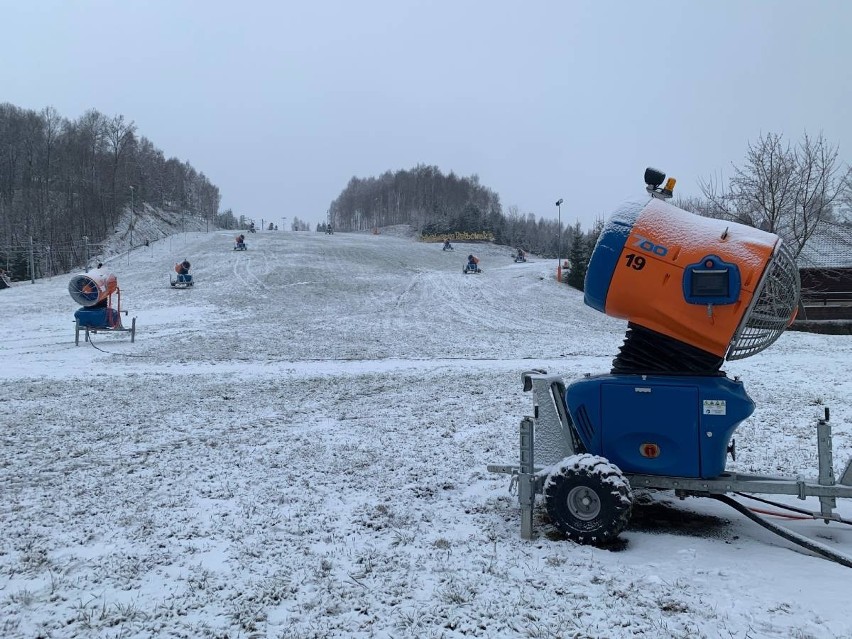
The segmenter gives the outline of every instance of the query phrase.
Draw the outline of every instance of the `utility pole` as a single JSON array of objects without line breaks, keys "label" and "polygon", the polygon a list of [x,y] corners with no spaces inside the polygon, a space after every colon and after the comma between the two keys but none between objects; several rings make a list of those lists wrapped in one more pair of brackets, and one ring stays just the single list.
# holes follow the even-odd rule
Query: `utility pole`
[{"label": "utility pole", "polygon": [[89,251],[88,236],[83,236],[82,238],[84,242],[84,250],[83,254],[84,258],[84,266],[86,270],[88,269],[89,257]]}]

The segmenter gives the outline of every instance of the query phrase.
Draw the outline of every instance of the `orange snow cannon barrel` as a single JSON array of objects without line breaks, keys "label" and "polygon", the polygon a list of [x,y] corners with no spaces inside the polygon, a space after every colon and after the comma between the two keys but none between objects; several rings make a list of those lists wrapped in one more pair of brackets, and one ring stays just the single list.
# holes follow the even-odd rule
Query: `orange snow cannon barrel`
[{"label": "orange snow cannon barrel", "polygon": [[589,262],[585,283],[585,303],[595,309],[715,357],[720,361],[744,358],[763,350],[775,341],[795,317],[800,290],[799,273],[792,256],[777,235],[737,223],[697,216],[664,201],[672,192],[649,186],[650,198],[625,204],[609,220],[602,231]]},{"label": "orange snow cannon barrel", "polygon": [[92,307],[105,300],[117,290],[117,278],[113,273],[100,270],[96,270],[73,276],[68,286],[69,292],[74,301],[84,307]]}]

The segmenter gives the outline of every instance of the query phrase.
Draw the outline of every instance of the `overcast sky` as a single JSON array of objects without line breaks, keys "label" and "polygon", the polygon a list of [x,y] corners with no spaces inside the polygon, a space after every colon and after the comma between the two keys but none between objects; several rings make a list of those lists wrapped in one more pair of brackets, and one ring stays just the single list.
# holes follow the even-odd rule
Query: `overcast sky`
[{"label": "overcast sky", "polygon": [[318,221],[352,176],[367,177],[424,163],[463,175],[479,174],[482,183],[500,194],[503,206],[556,218],[555,200],[563,196],[562,222],[587,225],[642,189],[642,172],[650,164],[678,178],[680,194],[697,195],[699,178],[730,173],[731,163],[742,163],[747,143],[770,131],[796,143],[806,131],[839,146],[844,162],[852,159],[852,1],[726,0],[651,2],[350,0],[285,2],[242,0],[0,0],[0,101],[38,110],[53,105],[66,118],[76,118],[92,107],[107,115],[122,114],[167,155],[187,160],[220,187],[223,207],[257,219]]}]

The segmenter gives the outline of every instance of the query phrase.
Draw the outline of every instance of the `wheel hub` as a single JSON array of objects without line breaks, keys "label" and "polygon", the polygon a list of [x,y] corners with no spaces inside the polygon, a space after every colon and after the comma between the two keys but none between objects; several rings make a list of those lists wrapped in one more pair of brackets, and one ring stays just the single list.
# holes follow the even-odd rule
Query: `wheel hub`
[{"label": "wheel hub", "polygon": [[585,486],[579,486],[572,489],[569,493],[567,499],[567,506],[572,516],[583,521],[588,521],[594,519],[599,515],[601,508],[601,503],[595,491]]}]

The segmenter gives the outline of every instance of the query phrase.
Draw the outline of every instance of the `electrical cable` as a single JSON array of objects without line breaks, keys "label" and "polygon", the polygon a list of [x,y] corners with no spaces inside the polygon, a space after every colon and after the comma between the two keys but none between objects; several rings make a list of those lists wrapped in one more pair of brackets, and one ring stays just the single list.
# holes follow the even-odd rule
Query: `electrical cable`
[{"label": "electrical cable", "polygon": [[138,354],[118,353],[107,351],[97,346],[93,341],[92,336],[92,332],[90,331],[88,340],[91,346],[97,350],[103,353],[108,354],[115,356],[119,356],[137,358],[148,358],[153,357],[150,355]]},{"label": "electrical cable", "polygon": [[[801,514],[815,520],[821,519],[825,518],[818,513],[805,509],[777,502],[770,500],[745,493],[739,492],[733,493],[742,497]],[[852,521],[850,521],[836,516],[830,520],[848,525],[852,525]]]},{"label": "electrical cable", "polygon": [[706,496],[727,504],[759,525],[789,541],[825,558],[852,569],[852,558],[837,552],[827,546],[769,521],[755,514],[747,507],[726,495],[711,494]]},{"label": "electrical cable", "polygon": [[749,508],[750,511],[756,513],[791,520],[812,520],[816,518],[814,516],[798,515],[787,514],[756,508]]}]

